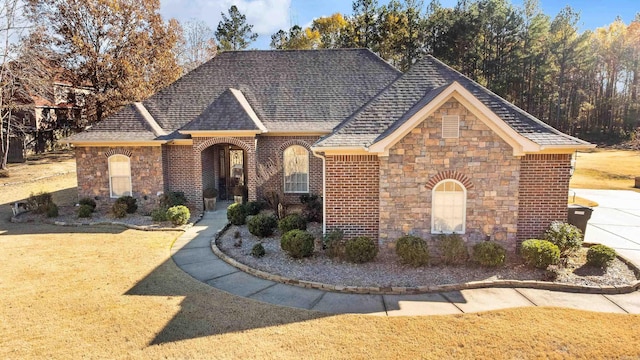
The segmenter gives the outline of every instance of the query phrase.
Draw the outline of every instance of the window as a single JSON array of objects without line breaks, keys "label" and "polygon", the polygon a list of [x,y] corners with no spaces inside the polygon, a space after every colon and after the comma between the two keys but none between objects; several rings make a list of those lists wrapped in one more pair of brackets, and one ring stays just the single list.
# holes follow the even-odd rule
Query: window
[{"label": "window", "polygon": [[308,193],[309,189],[309,182],[308,178],[309,170],[309,152],[303,147],[298,145],[294,145],[287,148],[284,152],[284,189],[285,193]]},{"label": "window", "polygon": [[113,155],[108,158],[110,189],[110,197],[115,198],[128,195],[132,195],[130,160],[126,155]]},{"label": "window", "polygon": [[443,180],[434,187],[432,193],[432,233],[458,233],[460,234],[465,232],[466,202],[466,189],[462,184],[454,180]]},{"label": "window", "polygon": [[442,119],[442,138],[459,138],[459,115],[445,115]]}]

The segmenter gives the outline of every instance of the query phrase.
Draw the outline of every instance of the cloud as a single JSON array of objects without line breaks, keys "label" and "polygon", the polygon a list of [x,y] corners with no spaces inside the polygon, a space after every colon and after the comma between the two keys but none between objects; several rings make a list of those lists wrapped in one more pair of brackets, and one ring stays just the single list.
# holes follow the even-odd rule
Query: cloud
[{"label": "cloud", "polygon": [[232,5],[236,5],[240,11],[247,17],[247,22],[254,26],[253,31],[261,35],[265,35],[269,36],[282,28],[289,28],[289,12],[291,0],[177,0],[161,0],[161,13],[165,19],[175,18],[183,23],[193,18],[205,21],[214,32],[218,24],[222,20],[221,13],[226,13]]}]

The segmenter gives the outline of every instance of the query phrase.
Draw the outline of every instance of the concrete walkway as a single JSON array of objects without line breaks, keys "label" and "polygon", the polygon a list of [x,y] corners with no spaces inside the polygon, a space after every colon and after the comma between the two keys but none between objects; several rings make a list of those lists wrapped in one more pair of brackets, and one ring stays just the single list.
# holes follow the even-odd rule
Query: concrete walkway
[{"label": "concrete walkway", "polygon": [[618,295],[577,294],[533,289],[490,288],[415,295],[375,295],[345,294],[298,287],[261,279],[241,271],[218,258],[212,251],[210,245],[217,231],[223,228],[226,223],[226,208],[212,212],[207,212],[200,222],[185,232],[175,243],[172,249],[172,258],[181,269],[196,279],[218,289],[240,296],[277,305],[331,313],[363,313],[375,315],[402,316],[455,314],[493,310],[516,307],[539,306],[551,306],[603,312],[640,314],[640,292]]}]

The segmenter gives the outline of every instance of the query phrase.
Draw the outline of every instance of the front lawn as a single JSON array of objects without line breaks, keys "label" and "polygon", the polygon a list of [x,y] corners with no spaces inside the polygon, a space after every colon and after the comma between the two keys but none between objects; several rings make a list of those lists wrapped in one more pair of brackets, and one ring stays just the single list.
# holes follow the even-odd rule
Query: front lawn
[{"label": "front lawn", "polygon": [[576,159],[576,168],[570,183],[570,188],[635,190],[640,192],[640,189],[634,189],[635,177],[640,176],[640,151],[628,150],[595,149],[588,152],[578,152]]}]

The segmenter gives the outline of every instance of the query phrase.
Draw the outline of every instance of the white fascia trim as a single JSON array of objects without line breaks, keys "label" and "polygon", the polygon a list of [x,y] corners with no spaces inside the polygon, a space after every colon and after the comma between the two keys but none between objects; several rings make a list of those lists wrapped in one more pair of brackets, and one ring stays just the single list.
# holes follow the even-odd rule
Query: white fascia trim
[{"label": "white fascia trim", "polygon": [[514,156],[522,156],[527,152],[536,152],[540,151],[540,146],[532,141],[525,138],[510,127],[459,83],[455,81],[445,89],[430,102],[416,113],[395,131],[383,139],[371,145],[368,150],[371,152],[384,154],[388,153],[389,149],[404,137],[420,123],[432,114],[451,98],[454,97],[459,101],[473,113],[491,129],[512,146]]},{"label": "white fascia trim", "polygon": [[141,102],[135,102],[134,104],[137,110],[150,127],[155,136],[163,136],[168,135],[159,125]]},{"label": "white fascia trim", "polygon": [[325,236],[327,231],[326,226],[326,193],[327,195],[326,188],[326,157],[322,154],[313,150],[312,149],[312,154],[316,157],[322,159],[322,192],[323,190],[322,197],[323,213],[322,228],[323,236]]},{"label": "white fascia trim", "polygon": [[236,89],[231,88],[229,89],[236,98],[240,104],[259,129],[263,132],[267,132],[267,129],[258,117],[244,96],[242,92]]}]

